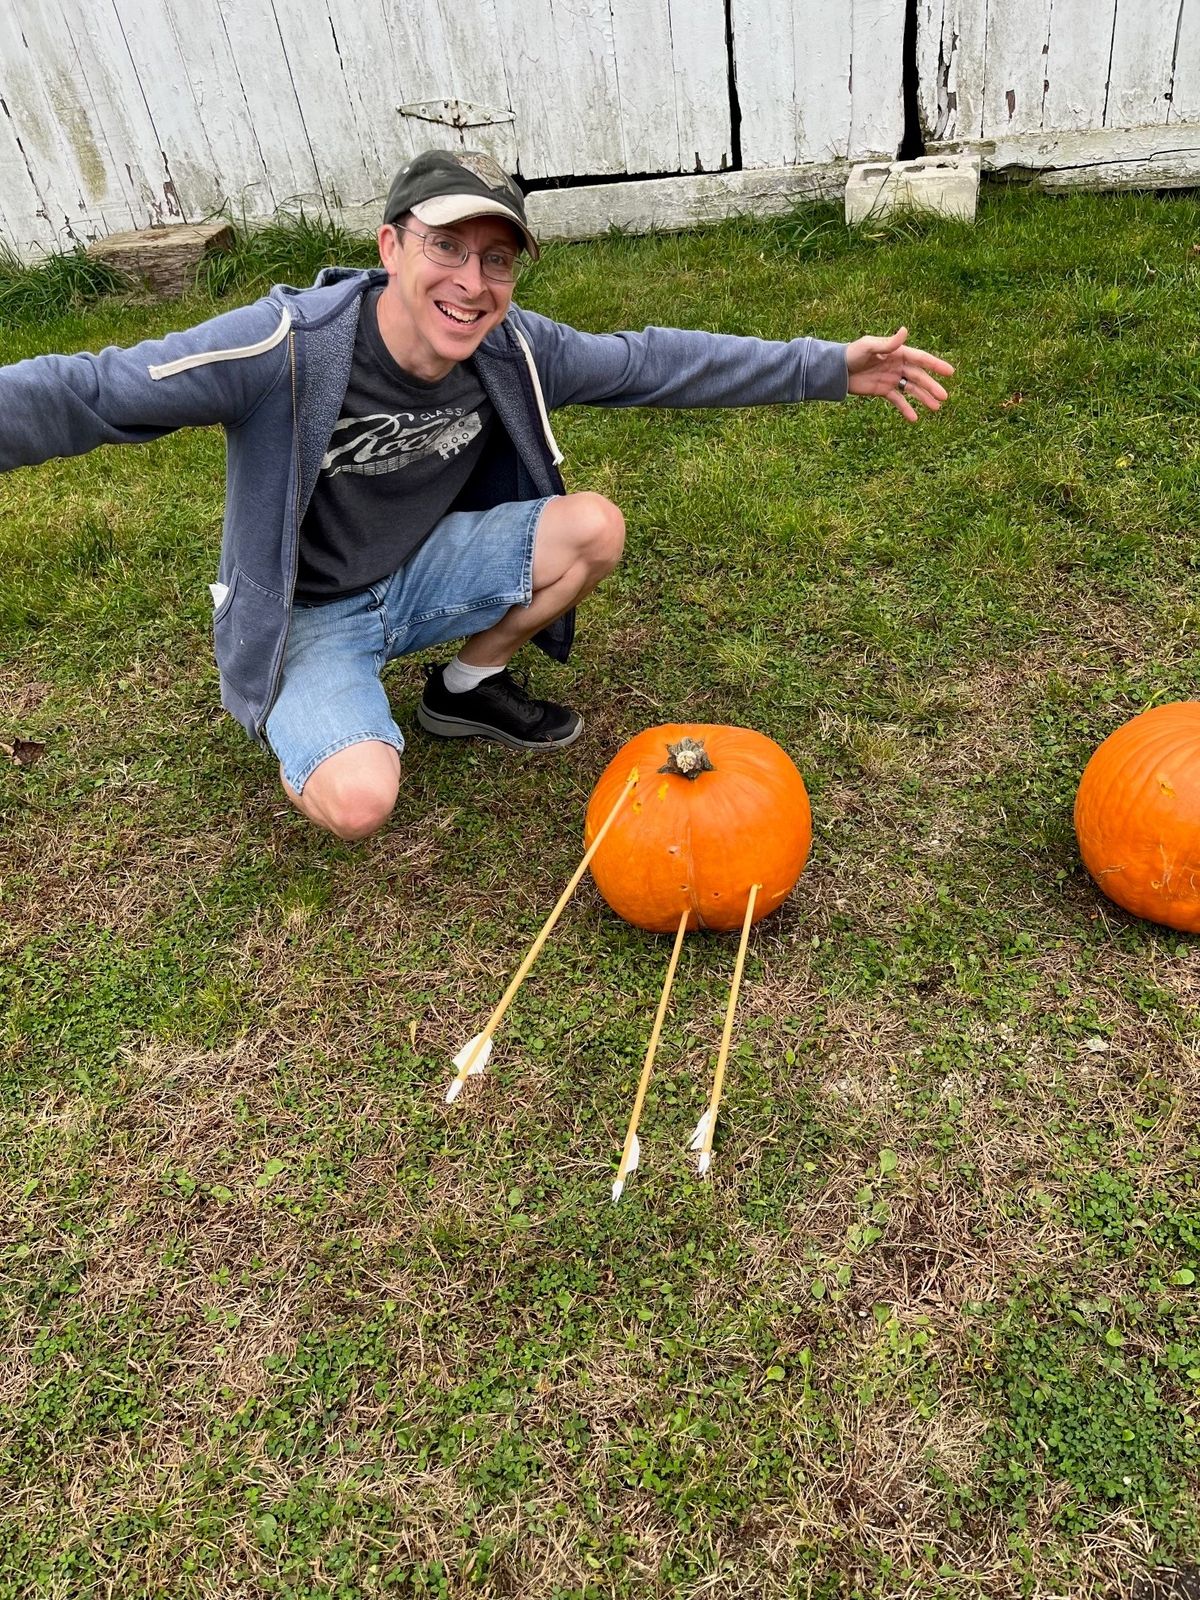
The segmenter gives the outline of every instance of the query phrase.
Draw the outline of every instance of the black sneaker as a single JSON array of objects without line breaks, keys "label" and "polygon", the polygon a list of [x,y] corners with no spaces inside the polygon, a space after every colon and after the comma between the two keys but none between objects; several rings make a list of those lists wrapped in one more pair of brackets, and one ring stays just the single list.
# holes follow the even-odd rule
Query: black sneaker
[{"label": "black sneaker", "polygon": [[583,718],[570,708],[531,697],[507,669],[502,669],[472,690],[454,695],[445,689],[442,664],[425,665],[426,683],[417,711],[418,722],[425,731],[441,738],[481,737],[522,749],[558,748],[572,744],[583,730]]}]

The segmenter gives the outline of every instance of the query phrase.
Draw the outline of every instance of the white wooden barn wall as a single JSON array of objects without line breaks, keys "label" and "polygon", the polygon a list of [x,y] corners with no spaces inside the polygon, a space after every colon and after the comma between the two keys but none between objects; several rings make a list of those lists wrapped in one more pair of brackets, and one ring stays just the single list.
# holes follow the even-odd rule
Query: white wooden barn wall
[{"label": "white wooden barn wall", "polygon": [[1200,182],[1200,0],[918,0],[918,89],[922,123],[930,140],[978,142],[990,167],[1056,165],[1065,180],[1114,183],[1138,178],[1160,183]]},{"label": "white wooden barn wall", "polygon": [[[120,230],[223,211],[256,219],[302,205],[369,226],[396,164],[415,149],[455,142],[488,150],[527,178],[724,173],[734,163],[725,0],[0,0],[0,239],[23,256]],[[1046,148],[1048,137],[1087,140],[1125,127],[1162,146],[1164,129],[1200,163],[1200,0],[918,0],[918,99],[930,139],[984,141],[994,166]],[[732,206],[758,193],[752,174],[786,168],[828,173],[849,159],[895,154],[903,131],[902,46],[906,0],[729,0],[743,174],[728,180]],[[713,179],[694,179],[709,208],[720,203]]]},{"label": "white wooden barn wall", "polygon": [[803,162],[828,162],[896,154],[903,134],[902,64],[905,0],[732,0],[733,35],[744,165],[751,167],[781,167]]},{"label": "white wooden barn wall", "polygon": [[1072,132],[1165,125],[1200,118],[1200,6],[1193,0],[919,0],[919,82],[924,124],[937,139],[994,140],[1049,131]]},{"label": "white wooden barn wall", "polygon": [[393,172],[408,154],[438,143],[483,147],[528,177],[719,170],[732,160],[724,0],[348,0],[0,0],[0,230],[22,252],[185,216],[191,221],[223,209],[256,218],[297,206],[343,211],[379,204]]}]

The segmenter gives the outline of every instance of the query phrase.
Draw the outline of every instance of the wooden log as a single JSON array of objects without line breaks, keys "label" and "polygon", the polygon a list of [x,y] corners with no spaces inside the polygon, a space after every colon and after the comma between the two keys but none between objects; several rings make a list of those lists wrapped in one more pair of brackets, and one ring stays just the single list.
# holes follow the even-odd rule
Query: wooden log
[{"label": "wooden log", "polygon": [[156,298],[175,298],[193,288],[200,263],[206,255],[230,249],[234,241],[233,227],[225,220],[191,224],[172,224],[110,235],[89,245],[86,253],[126,274]]}]

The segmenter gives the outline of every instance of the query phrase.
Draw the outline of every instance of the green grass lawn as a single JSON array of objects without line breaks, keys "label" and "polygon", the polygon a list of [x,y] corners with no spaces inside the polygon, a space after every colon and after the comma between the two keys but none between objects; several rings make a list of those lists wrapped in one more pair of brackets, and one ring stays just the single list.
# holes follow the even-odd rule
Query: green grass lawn
[{"label": "green grass lawn", "polygon": [[[331,841],[287,808],[270,762],[219,709],[208,622],[222,511],[223,442],[208,431],[16,473],[0,481],[0,739],[45,746],[0,763],[0,1216],[0,1597],[519,1596],[542,1600],[1131,1595],[1141,1574],[1199,1561],[1200,941],[1132,920],[1103,900],[1080,868],[1070,823],[1075,783],[1100,738],[1151,702],[1200,697],[1200,202],[1194,195],[1054,198],[991,189],[975,226],[913,223],[852,235],[829,207],[773,223],[549,249],[521,290],[526,305],[591,329],[662,323],[845,339],[898,326],[957,365],[951,406],[911,428],[881,402],[710,413],[569,412],[555,420],[571,486],[610,494],[630,526],[627,561],[587,606],[568,669],[531,657],[534,685],[584,710],[585,738],[553,759],[432,742],[414,728],[418,664],[392,668],[389,688],[410,744],[395,823],[365,847]],[[642,1167],[615,1209],[608,1192],[671,942],[621,925],[585,882],[502,1027],[490,1072],[447,1108],[449,1056],[480,1027],[576,863],[591,784],[624,739],[659,721],[743,723],[780,740],[805,774],[814,803],[814,856],[789,903],[753,931],[711,1181],[698,1180],[684,1146],[708,1092],[737,936],[688,940],[642,1125]],[[323,241],[309,233],[235,262],[225,296],[154,307],[113,299],[2,330],[4,358],[134,341],[251,295],[255,267],[305,282]]]}]

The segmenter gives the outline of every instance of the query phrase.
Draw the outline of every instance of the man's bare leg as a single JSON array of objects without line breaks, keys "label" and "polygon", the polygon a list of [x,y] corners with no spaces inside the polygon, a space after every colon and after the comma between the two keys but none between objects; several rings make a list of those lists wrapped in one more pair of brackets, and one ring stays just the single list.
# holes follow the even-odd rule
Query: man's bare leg
[{"label": "man's bare leg", "polygon": [[444,667],[429,670],[417,715],[423,729],[440,738],[481,737],[527,750],[549,751],[570,745],[582,732],[583,718],[570,707],[535,698],[503,670],[518,647],[592,591],[619,560],[624,538],[624,523],[620,511],[600,494],[584,493],[553,499],[542,512],[534,548],[531,603],[512,607],[498,623],[469,639],[455,660]]},{"label": "man's bare leg", "polygon": [[617,566],[623,549],[625,533],[624,517],[616,506],[598,493],[584,492],[557,497],[547,505],[540,520],[534,552],[532,597],[528,606],[513,607],[499,623],[469,639],[458,654],[464,665],[504,667],[519,647],[585,597]]}]

